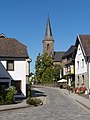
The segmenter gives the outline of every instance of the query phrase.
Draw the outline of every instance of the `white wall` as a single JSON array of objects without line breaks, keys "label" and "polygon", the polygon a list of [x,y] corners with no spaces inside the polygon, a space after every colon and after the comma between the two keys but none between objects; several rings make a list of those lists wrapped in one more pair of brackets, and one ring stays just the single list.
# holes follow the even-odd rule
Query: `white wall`
[{"label": "white wall", "polygon": [[[22,86],[21,90],[22,88],[22,92],[26,97],[26,64],[27,64],[25,59],[22,60],[21,58],[21,62],[19,58],[19,60],[15,59],[14,64],[14,71],[6,71],[5,73],[6,65],[6,61],[2,60],[0,66],[4,66],[2,67],[0,67],[0,71],[3,77],[4,76],[8,76],[8,75],[11,76],[11,81],[12,79],[15,80],[21,80],[21,88]],[[10,74],[11,75],[9,75],[9,74]]]},{"label": "white wall", "polygon": [[14,61],[14,71],[8,71],[14,80],[21,80],[22,91],[25,96],[26,94],[26,61]]},{"label": "white wall", "polygon": [[[75,59],[75,74],[81,74],[87,72],[87,66],[83,53],[81,49],[80,44],[78,46],[77,53]],[[82,59],[84,59],[84,67],[82,67]],[[77,61],[79,61],[79,69],[77,69],[78,67]]]}]

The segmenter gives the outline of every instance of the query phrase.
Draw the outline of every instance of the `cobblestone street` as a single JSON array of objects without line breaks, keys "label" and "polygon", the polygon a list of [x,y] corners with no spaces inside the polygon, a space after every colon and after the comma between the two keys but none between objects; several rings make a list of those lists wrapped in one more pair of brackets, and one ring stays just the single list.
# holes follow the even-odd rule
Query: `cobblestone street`
[{"label": "cobblestone street", "polygon": [[38,88],[42,91],[45,92],[46,96],[47,94],[47,99],[46,104],[38,107],[30,107],[21,109],[5,111],[1,111],[0,114],[0,120],[90,120],[90,113],[86,111],[70,99],[59,91],[59,89],[52,88],[48,88],[48,87],[46,88]]}]

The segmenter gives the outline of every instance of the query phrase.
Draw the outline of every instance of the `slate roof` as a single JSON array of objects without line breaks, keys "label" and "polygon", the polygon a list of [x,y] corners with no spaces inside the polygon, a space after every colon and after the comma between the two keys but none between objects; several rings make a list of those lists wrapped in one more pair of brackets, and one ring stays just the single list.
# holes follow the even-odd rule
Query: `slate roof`
[{"label": "slate roof", "polygon": [[46,29],[44,41],[46,40],[47,41],[52,41],[53,40],[54,42],[52,33],[51,28],[50,19],[49,15],[48,15],[46,27]]},{"label": "slate roof", "polygon": [[71,46],[65,53],[62,58],[64,58],[68,56],[69,56],[69,55],[74,53],[76,47],[73,45],[71,45]]},{"label": "slate roof", "polygon": [[62,56],[63,56],[65,52],[63,51],[59,52],[54,52],[53,62],[54,61],[55,62],[61,62],[62,58]]},{"label": "slate roof", "polygon": [[27,47],[15,39],[13,38],[6,38],[0,37],[0,57],[29,57],[27,51]]},{"label": "slate roof", "polygon": [[90,56],[90,35],[79,35],[78,37],[79,41],[81,44],[83,51],[85,55],[86,56]]}]

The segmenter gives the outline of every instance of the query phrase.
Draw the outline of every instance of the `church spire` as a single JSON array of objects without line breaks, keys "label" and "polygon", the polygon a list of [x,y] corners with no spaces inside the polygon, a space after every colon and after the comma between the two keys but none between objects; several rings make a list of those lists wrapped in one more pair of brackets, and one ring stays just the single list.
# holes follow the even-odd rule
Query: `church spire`
[{"label": "church spire", "polygon": [[45,39],[46,40],[53,40],[52,31],[51,31],[50,18],[48,13],[47,23],[46,26]]},{"label": "church spire", "polygon": [[50,22],[50,18],[49,15],[48,15],[46,27],[45,37],[43,41],[43,52],[46,53],[44,52],[48,53],[49,56],[53,56],[54,52],[54,42],[52,34]]}]

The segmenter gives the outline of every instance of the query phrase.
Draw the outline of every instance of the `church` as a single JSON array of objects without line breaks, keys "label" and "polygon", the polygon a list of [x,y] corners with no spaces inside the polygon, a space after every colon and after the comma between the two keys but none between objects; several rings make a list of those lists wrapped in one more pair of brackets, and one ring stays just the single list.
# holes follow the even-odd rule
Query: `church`
[{"label": "church", "polygon": [[50,18],[48,14],[47,20],[46,27],[46,28],[44,40],[42,41],[43,45],[43,53],[47,53],[48,55],[52,57],[53,64],[56,65],[56,64],[60,65],[61,64],[62,56],[63,56],[65,52],[63,51],[54,51],[54,41],[51,28]]}]

